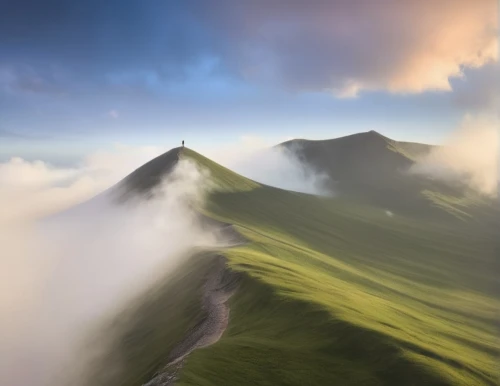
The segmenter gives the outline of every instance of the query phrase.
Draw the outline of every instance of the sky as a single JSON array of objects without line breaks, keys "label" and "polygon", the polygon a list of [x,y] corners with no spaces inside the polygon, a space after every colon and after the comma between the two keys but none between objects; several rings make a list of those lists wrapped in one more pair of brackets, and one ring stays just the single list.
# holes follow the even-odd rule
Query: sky
[{"label": "sky", "polygon": [[198,0],[168,1],[112,0],[108,1],[18,0],[2,5],[0,16],[0,163],[17,156],[29,161],[40,160],[57,165],[71,165],[92,153],[117,146],[155,146],[168,149],[186,141],[187,146],[204,153],[215,148],[227,148],[252,138],[263,143],[273,144],[292,138],[331,138],[373,129],[395,139],[439,144],[467,115],[493,114],[497,111],[500,80],[498,73],[498,5],[496,0],[330,0],[284,0],[266,1]]}]

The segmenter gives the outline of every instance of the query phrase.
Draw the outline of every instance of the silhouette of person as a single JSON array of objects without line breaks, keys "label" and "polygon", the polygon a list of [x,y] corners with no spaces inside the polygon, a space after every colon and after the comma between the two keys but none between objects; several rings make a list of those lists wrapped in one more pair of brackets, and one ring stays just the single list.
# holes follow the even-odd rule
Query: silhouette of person
[{"label": "silhouette of person", "polygon": [[182,147],[184,147],[184,140],[182,140]]}]

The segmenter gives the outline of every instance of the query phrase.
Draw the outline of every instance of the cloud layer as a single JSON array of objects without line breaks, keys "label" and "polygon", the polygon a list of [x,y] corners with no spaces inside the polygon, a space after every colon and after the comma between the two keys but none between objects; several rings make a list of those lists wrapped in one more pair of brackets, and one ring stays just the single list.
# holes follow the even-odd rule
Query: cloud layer
[{"label": "cloud layer", "polygon": [[[72,72],[77,70],[89,80],[100,81],[123,74],[150,73],[149,79],[171,81],[185,78],[191,70],[209,61],[214,63],[213,74],[225,73],[264,83],[274,83],[289,89],[303,91],[331,91],[340,96],[353,96],[363,90],[388,90],[392,92],[414,93],[429,90],[451,90],[449,78],[462,76],[463,68],[477,68],[498,59],[498,10],[496,0],[425,0],[417,1],[379,0],[291,1],[287,0],[239,2],[228,0],[199,1],[189,0],[181,4],[161,3],[148,4],[112,2],[105,4],[94,0],[79,4],[63,4],[57,1],[42,5],[29,0],[10,3],[0,21],[0,34],[11,39],[0,41],[8,50],[12,40],[32,48],[32,55],[40,55],[34,47],[42,47],[53,55],[55,64],[41,66],[39,60],[0,68],[0,85],[30,93],[51,92],[60,88],[64,72],[55,65],[61,63]],[[27,18],[24,9],[32,9]],[[18,61],[19,54],[11,56]]]},{"label": "cloud layer", "polygon": [[[2,244],[2,272],[9,272],[9,279],[1,282],[0,315],[0,332],[2,343],[0,350],[0,380],[2,384],[17,386],[40,386],[52,384],[69,357],[74,354],[85,335],[85,331],[102,317],[123,305],[126,301],[175,265],[192,248],[198,246],[214,246],[217,241],[211,233],[201,229],[194,214],[183,204],[187,198],[194,200],[202,199],[205,176],[192,163],[182,162],[174,171],[175,177],[166,180],[169,189],[160,189],[152,200],[145,202],[137,200],[124,206],[116,206],[109,193],[99,197],[84,207],[31,226],[1,228]],[[78,353],[80,365],[85,358],[83,353]]]},{"label": "cloud layer", "polygon": [[454,92],[453,99],[455,104],[466,111],[473,111],[492,112],[499,111],[500,107],[500,62],[496,61],[488,64],[479,69],[477,68],[466,71],[464,73],[465,82],[454,82]]},{"label": "cloud layer", "polygon": [[10,161],[0,164],[0,205],[2,212],[0,222],[20,221],[25,219],[31,220],[60,211],[87,199],[109,187],[152,158],[162,153],[163,149],[156,147],[132,147],[120,145],[116,145],[111,151],[98,151],[87,156],[79,166],[72,168],[58,168],[40,160],[31,162],[25,160],[19,157],[13,157]]},{"label": "cloud layer", "polygon": [[[19,159],[14,159],[0,168],[2,192],[0,196],[0,243],[2,247],[0,271],[7,274],[0,283],[0,384],[15,386],[45,386],[59,384],[57,379],[65,379],[65,366],[71,370],[77,365],[84,365],[86,352],[80,350],[89,328],[93,328],[104,317],[125,306],[126,302],[174,267],[192,248],[220,246],[223,241],[209,229],[200,225],[191,204],[202,205],[206,189],[209,185],[209,176],[192,162],[182,160],[149,200],[133,199],[118,205],[113,189],[69,210],[40,220],[40,216],[55,212],[92,195],[106,187],[123,172],[124,154],[135,154],[139,159],[152,149],[126,149],[121,152],[95,154],[88,158],[83,169],[55,169],[41,162],[29,163]],[[26,211],[18,212],[25,206],[31,206]],[[77,363],[71,363],[76,355]]]},{"label": "cloud layer", "polygon": [[429,90],[450,90],[450,77],[461,77],[463,67],[479,67],[498,58],[497,38],[498,26],[497,3],[493,0],[483,0],[471,2],[467,0],[417,1],[384,0],[380,1],[320,1],[306,2],[296,1],[250,2],[240,3],[229,1],[219,1],[207,11],[218,31],[227,39],[224,54],[229,66],[249,78],[256,78],[266,82],[280,81],[284,86],[292,89],[318,91],[330,90],[340,96],[353,96],[362,90],[388,90],[392,92],[414,93]]}]

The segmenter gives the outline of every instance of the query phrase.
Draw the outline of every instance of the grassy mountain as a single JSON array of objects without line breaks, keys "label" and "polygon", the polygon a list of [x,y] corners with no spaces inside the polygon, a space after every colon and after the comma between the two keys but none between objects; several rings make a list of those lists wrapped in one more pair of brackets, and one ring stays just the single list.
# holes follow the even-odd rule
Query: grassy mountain
[{"label": "grassy mountain", "polygon": [[155,158],[139,168],[126,177],[120,184],[123,186],[123,191],[127,193],[137,194],[148,192],[159,184],[164,176],[169,174],[177,164],[181,153],[182,148],[178,147],[171,150]]},{"label": "grassy mountain", "polygon": [[326,173],[330,178],[328,186],[333,192],[396,212],[401,212],[414,215],[443,214],[442,208],[459,217],[468,216],[472,206],[481,202],[481,197],[466,191],[465,187],[455,183],[441,181],[408,172],[418,158],[429,153],[435,146],[416,143],[394,141],[374,131],[370,131],[335,139],[314,141],[298,139],[282,143],[278,146],[289,150],[296,154],[300,160],[318,172]]},{"label": "grassy mountain", "polygon": [[[217,343],[191,353],[179,373],[178,386],[290,385],[497,385],[500,344],[498,337],[498,310],[500,306],[498,268],[498,246],[495,235],[499,225],[497,211],[488,224],[475,221],[444,221],[404,215],[389,217],[378,206],[349,197],[325,198],[268,187],[246,179],[188,149],[176,152],[178,157],[191,159],[209,171],[219,189],[212,192],[202,212],[213,219],[232,224],[249,242],[235,248],[194,253],[188,262],[137,301],[137,305],[119,316],[106,334],[111,348],[108,355],[96,363],[89,385],[142,385],[163,369],[174,346],[207,317],[200,303],[204,280],[218,253],[226,257],[228,270],[242,274],[239,289],[229,301],[230,313],[228,328]],[[153,161],[154,170],[168,170],[176,159],[166,155]],[[389,161],[408,162],[395,152],[385,154],[380,169],[388,168]],[[150,180],[147,165],[134,173],[128,181]]]}]

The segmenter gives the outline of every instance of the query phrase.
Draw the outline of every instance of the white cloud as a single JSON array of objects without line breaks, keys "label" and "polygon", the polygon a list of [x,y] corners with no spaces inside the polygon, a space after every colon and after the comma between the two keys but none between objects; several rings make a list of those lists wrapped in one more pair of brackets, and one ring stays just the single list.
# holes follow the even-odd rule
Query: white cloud
[{"label": "white cloud", "polygon": [[10,161],[0,164],[0,207],[2,211],[0,222],[38,218],[67,208],[85,200],[102,191],[118,181],[136,168],[165,151],[158,147],[133,147],[121,145],[116,145],[112,150],[98,152],[91,154],[84,159],[80,166],[73,168],[56,168],[42,161],[30,162],[14,156]]},{"label": "white cloud", "polygon": [[79,172],[74,169],[55,168],[41,161],[28,162],[19,157],[13,157],[9,162],[0,164],[0,181],[2,186],[30,189],[31,188],[38,188],[46,186],[55,185],[68,179],[75,177]]},{"label": "white cloud", "polygon": [[[200,227],[196,215],[187,207],[192,203],[202,204],[209,177],[192,162],[182,160],[172,173],[156,191],[153,199],[146,201],[137,198],[121,205],[117,204],[110,190],[90,201],[69,211],[38,222],[26,221],[0,221],[0,243],[2,247],[0,262],[0,272],[9,272],[0,282],[0,384],[12,386],[45,386],[59,384],[55,380],[71,359],[77,358],[78,365],[85,361],[85,352],[78,351],[88,329],[109,313],[124,305],[126,301],[148,286],[174,266],[194,247],[221,245],[213,233]],[[27,199],[34,199],[41,204],[54,201],[58,193],[51,184],[59,181],[60,173],[44,164],[28,165],[21,163],[23,171],[35,177],[36,184],[28,184],[29,188],[25,193]],[[75,193],[82,199],[82,190],[74,184],[84,184],[83,178],[91,180],[87,193],[110,183],[107,178],[97,179],[90,172],[59,194],[68,202],[74,200]],[[106,170],[118,156],[102,155],[90,157],[86,165],[88,170]],[[4,209],[16,201],[0,201],[0,216],[6,213]],[[74,368],[76,363],[69,363],[68,368]],[[42,193],[46,199],[35,198]]]},{"label": "white cloud", "polygon": [[474,190],[489,196],[497,196],[499,181],[499,160],[500,140],[499,131],[500,123],[497,118],[482,116],[473,116],[467,115],[460,126],[447,140],[443,145],[417,161],[416,165],[412,167],[411,172],[428,175],[445,180],[459,181],[464,183]]}]

